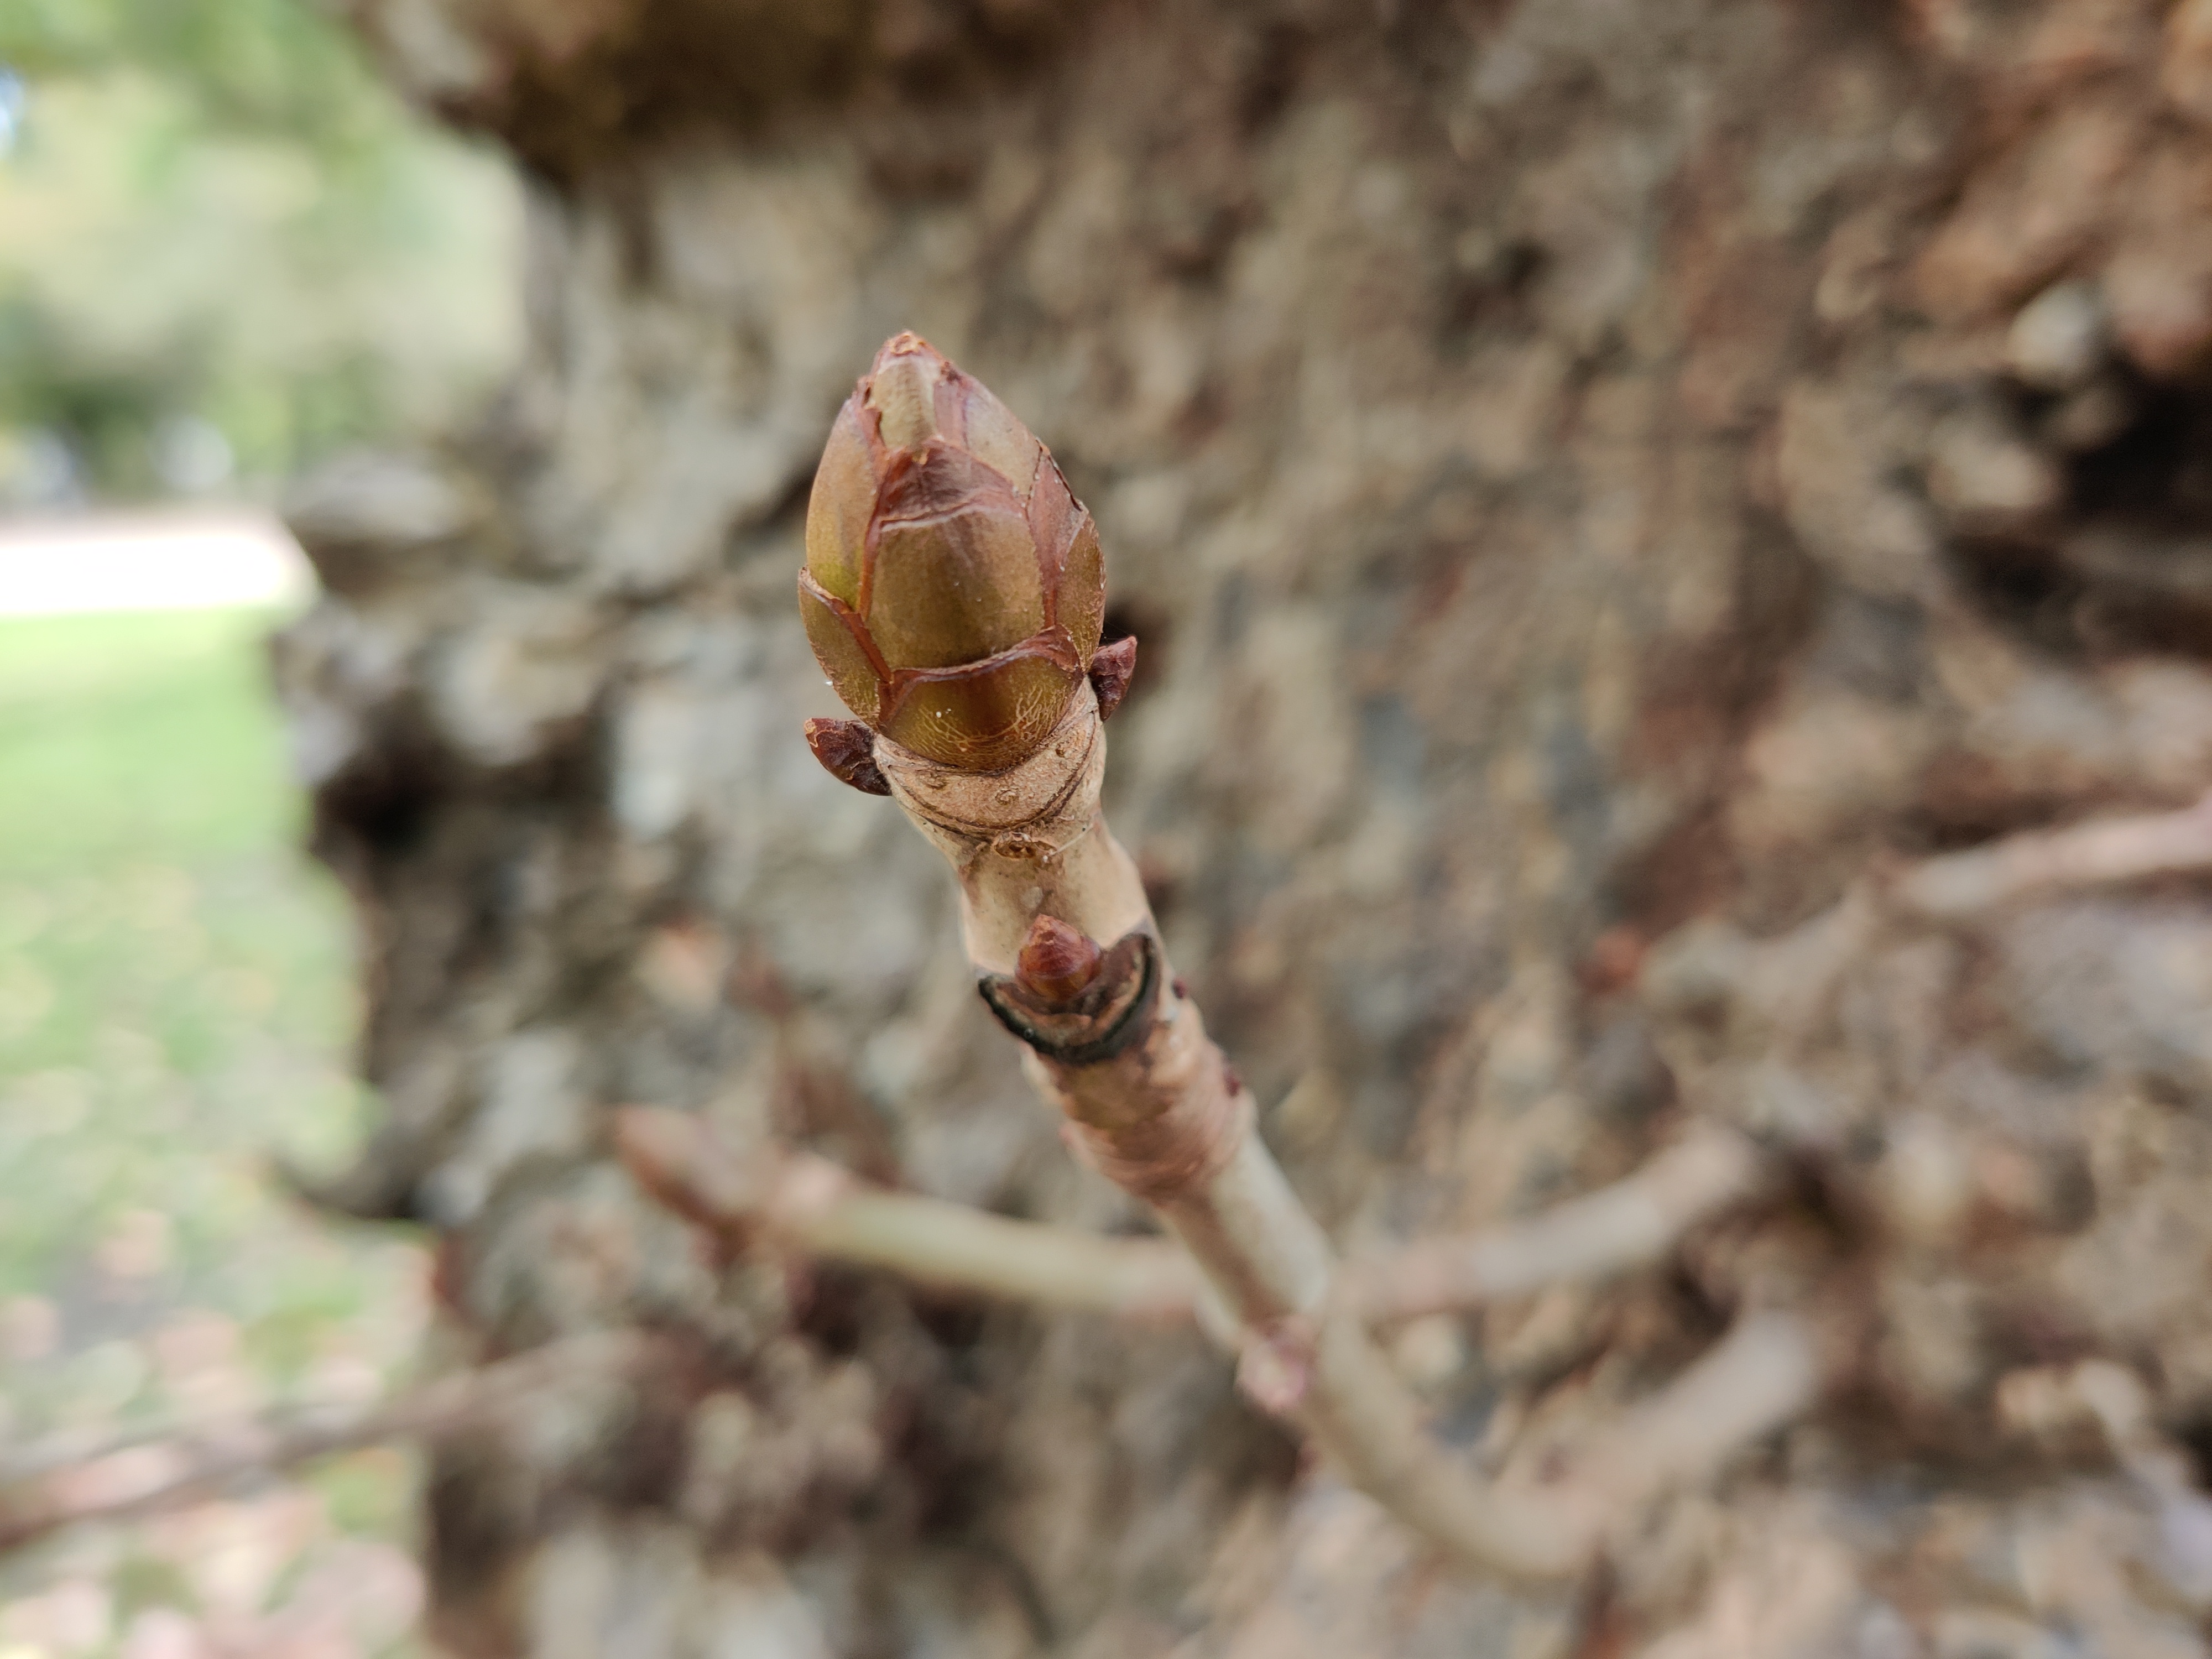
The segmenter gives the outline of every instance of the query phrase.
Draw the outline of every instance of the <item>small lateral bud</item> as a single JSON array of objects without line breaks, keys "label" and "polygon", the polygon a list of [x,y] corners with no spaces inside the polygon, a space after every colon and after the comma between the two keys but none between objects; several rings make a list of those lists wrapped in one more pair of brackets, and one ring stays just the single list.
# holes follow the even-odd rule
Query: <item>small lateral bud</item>
[{"label": "small lateral bud", "polygon": [[1128,635],[1098,648],[1089,659],[1088,677],[1095,692],[1101,720],[1109,720],[1125,697],[1133,674],[1138,641],[1134,635]]},{"label": "small lateral bud", "polygon": [[1049,1002],[1070,1002],[1078,996],[1097,978],[1103,953],[1098,945],[1079,930],[1054,918],[1040,915],[1033,922],[1018,956],[1016,980],[1024,991]]},{"label": "small lateral bud", "polygon": [[868,794],[889,796],[891,789],[875,762],[872,750],[874,734],[867,726],[857,720],[812,718],[805,721],[804,736],[815,757],[832,775],[857,790]]}]

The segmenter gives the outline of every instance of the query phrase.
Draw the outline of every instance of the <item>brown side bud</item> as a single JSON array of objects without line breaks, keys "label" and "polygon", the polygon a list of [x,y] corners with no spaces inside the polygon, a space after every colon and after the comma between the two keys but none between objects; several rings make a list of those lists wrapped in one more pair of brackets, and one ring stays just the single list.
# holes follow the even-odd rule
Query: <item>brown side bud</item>
[{"label": "brown side bud", "polygon": [[1012,975],[982,975],[977,984],[982,999],[1002,1024],[1048,1061],[1073,1067],[1103,1063],[1141,1041],[1151,1028],[1158,996],[1160,957],[1152,935],[1139,927],[1103,951],[1079,932],[1052,918],[1033,922]]},{"label": "brown side bud", "polygon": [[865,793],[889,796],[891,788],[872,757],[873,732],[860,721],[811,718],[804,722],[804,734],[810,749],[823,768],[840,781]]},{"label": "brown side bud", "polygon": [[1034,921],[1018,955],[1016,981],[1024,991],[1047,1003],[1071,1003],[1097,978],[1103,954],[1098,945],[1080,931],[1056,919],[1040,915]]},{"label": "brown side bud", "polygon": [[1096,530],[1044,447],[994,395],[914,334],[889,340],[835,421],[810,499],[799,605],[816,656],[840,697],[860,720],[908,750],[963,771],[1000,771],[1028,757],[1057,723],[1097,647],[1103,615],[1103,563]]},{"label": "brown side bud", "polygon": [[1132,635],[1100,647],[1091,655],[1087,674],[1095,692],[1102,721],[1109,719],[1123,701],[1133,675],[1138,641]]}]

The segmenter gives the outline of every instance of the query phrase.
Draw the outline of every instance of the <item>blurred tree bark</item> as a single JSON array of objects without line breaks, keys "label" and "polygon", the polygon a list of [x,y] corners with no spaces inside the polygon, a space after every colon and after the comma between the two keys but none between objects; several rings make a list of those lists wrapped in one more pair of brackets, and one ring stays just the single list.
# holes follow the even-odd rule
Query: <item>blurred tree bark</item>
[{"label": "blurred tree bark", "polygon": [[[509,149],[530,182],[530,358],[489,422],[435,456],[355,456],[302,481],[292,512],[327,591],[277,651],[322,854],[358,901],[380,1134],[325,1201],[439,1231],[441,1353],[462,1365],[606,1326],[652,1327],[674,1356],[628,1407],[550,1406],[435,1462],[426,1501],[434,1634],[465,1656],[1928,1655],[2201,1654],[2212,1569],[2187,1458],[2212,1442],[2212,909],[2193,889],[2049,897],[1967,927],[1870,938],[1820,1008],[1777,1015],[1766,954],[1884,860],[2196,795],[2212,763],[2212,9],[2199,0],[1481,0],[1043,4],[1041,0],[354,0],[357,25],[411,98]],[[797,735],[802,716],[835,713],[794,614],[801,510],[829,419],[880,339],[915,328],[984,379],[1052,447],[1104,534],[1116,630],[1144,641],[1108,788],[1172,945],[1305,1198],[1348,1251],[1512,1216],[1627,1173],[1687,1118],[1722,1118],[1789,1147],[1807,1175],[1802,1200],[1694,1237],[1674,1270],[1411,1327],[1397,1354],[1470,1457],[1643,1393],[1705,1345],[1753,1276],[1825,1276],[1822,1308],[1861,1360],[1838,1402],[1646,1528],[1612,1581],[1547,1600],[1455,1577],[1237,1399],[1226,1364],[1196,1339],[923,1295],[865,1273],[712,1255],[622,1174],[606,1127],[624,1102],[699,1110],[738,1146],[799,1146],[938,1196],[1103,1231],[1138,1224],[1127,1202],[1068,1159],[969,982],[945,872],[893,809],[825,777]]]}]

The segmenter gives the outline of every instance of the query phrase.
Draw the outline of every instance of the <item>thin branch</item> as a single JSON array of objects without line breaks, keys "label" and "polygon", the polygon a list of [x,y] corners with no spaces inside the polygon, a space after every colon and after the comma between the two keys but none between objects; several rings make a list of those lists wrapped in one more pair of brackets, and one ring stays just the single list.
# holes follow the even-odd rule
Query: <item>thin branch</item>
[{"label": "thin branch", "polygon": [[1741,1314],[1722,1340],[1663,1389],[1570,1449],[1563,1477],[1547,1485],[1514,1487],[1530,1516],[1544,1517],[1544,1524],[1581,1536],[1584,1551],[1595,1552],[1638,1511],[1670,1490],[1707,1483],[1735,1454],[1809,1411],[1826,1385],[1828,1371],[1808,1322],[1793,1313],[1763,1310]]},{"label": "thin branch", "polygon": [[1899,879],[1888,896],[1900,911],[1931,920],[1953,920],[1980,914],[2014,900],[2048,892],[2112,884],[2157,876],[2212,871],[2212,791],[2190,807],[2166,813],[2093,821],[2056,830],[2015,834],[1986,846],[1924,860]]},{"label": "thin branch", "polygon": [[[887,1271],[939,1289],[1164,1323],[1196,1317],[1204,1289],[1185,1252],[1155,1238],[1106,1238],[1046,1224],[1012,1220],[940,1200],[872,1189],[840,1168],[807,1155],[778,1154],[768,1170],[750,1169],[691,1113],[632,1106],[616,1114],[616,1146],[635,1177],[669,1207],[742,1249],[763,1242],[817,1259]],[[1662,1261],[1688,1231],[1768,1189],[1773,1171],[1748,1143],[1731,1131],[1705,1127],[1623,1180],[1501,1228],[1419,1241],[1395,1254],[1343,1264],[1336,1291],[1369,1323],[1389,1323],[1433,1313],[1464,1312],[1558,1284],[1612,1278]]]},{"label": "thin branch", "polygon": [[267,1477],[307,1462],[394,1441],[447,1439],[486,1428],[546,1390],[635,1371],[650,1348],[649,1341],[632,1333],[603,1333],[556,1342],[512,1358],[428,1382],[396,1399],[367,1407],[290,1410],[263,1419],[210,1429],[165,1443],[118,1443],[100,1455],[0,1490],[0,1553],[9,1552],[80,1522],[121,1521],[204,1501],[243,1480]]},{"label": "thin branch", "polygon": [[[1802,1325],[1779,1315],[1752,1316],[1666,1390],[1577,1451],[1566,1480],[1489,1492],[1461,1466],[1438,1454],[1413,1408],[1365,1423],[1344,1423],[1343,1415],[1403,1390],[1364,1331],[1365,1322],[1468,1305],[1569,1279],[1621,1272],[1660,1258],[1688,1227],[1761,1188],[1766,1171],[1749,1146],[1727,1131],[1709,1130],[1662,1155],[1638,1174],[1508,1230],[1425,1243],[1346,1277],[1345,1292],[1376,1302],[1326,1310],[1318,1322],[1285,1319],[1244,1346],[1239,1381],[1266,1407],[1300,1418],[1320,1437],[1358,1446],[1363,1487],[1413,1524],[1446,1541],[1482,1540],[1484,1563],[1526,1577],[1550,1577],[1575,1571],[1638,1505],[1718,1467],[1728,1455],[1810,1406],[1820,1381]],[[690,1114],[634,1106],[617,1114],[616,1146],[635,1176],[667,1206],[742,1249],[765,1243],[823,1260],[878,1267],[933,1285],[1049,1306],[1155,1320],[1191,1317],[1203,1292],[1187,1255],[1157,1240],[1101,1238],[1046,1224],[1011,1221],[945,1201],[869,1190],[825,1161],[796,1154],[750,1168]],[[1510,1541],[1494,1533],[1510,1517]]]},{"label": "thin branch", "polygon": [[878,736],[873,757],[894,798],[951,864],[960,883],[963,938],[993,1012],[1028,1044],[1030,1078],[1066,1118],[1073,1146],[1098,1170],[1152,1206],[1188,1249],[1240,1331],[1248,1358],[1239,1372],[1261,1401],[1294,1418],[1354,1483],[1463,1562],[1517,1578],[1559,1578],[1585,1568],[1602,1534],[1576,1514],[1506,1497],[1428,1435],[1421,1405],[1374,1343],[1363,1313],[1334,1294],[1334,1254],[1254,1130],[1251,1103],[1159,949],[1158,931],[1133,865],[1107,829],[1098,805],[1105,740],[1089,687],[1079,687],[1067,714],[1030,758],[1006,772],[972,775],[921,757]]},{"label": "thin branch", "polygon": [[777,1154],[760,1169],[747,1168],[691,1114],[632,1106],[617,1114],[616,1146],[639,1182],[678,1212],[740,1246],[763,1240],[817,1259],[889,1270],[932,1286],[1158,1322],[1189,1319],[1201,1286],[1187,1255],[1164,1239],[1108,1238],[1050,1225],[1015,1220],[940,1200],[867,1188],[835,1164],[805,1154]]},{"label": "thin branch", "polygon": [[1778,1051],[1787,1053],[1814,1034],[1846,975],[1871,956],[1887,930],[1901,924],[1941,924],[1969,921],[2015,901],[2168,875],[2212,872],[2212,791],[2193,805],[2173,812],[2094,820],[2057,830],[2022,832],[1965,851],[1925,859],[1884,877],[1862,876],[1829,908],[1780,935],[1756,941],[1720,921],[1693,923],[1670,934],[1647,961],[1641,984],[1648,1004],[1680,1010],[1717,999],[1758,1019]]},{"label": "thin branch", "polygon": [[171,1413],[119,1432],[102,1433],[88,1427],[62,1431],[32,1443],[0,1451],[0,1504],[9,1490],[58,1471],[102,1462],[148,1446],[207,1437],[205,1423],[180,1413]]},{"label": "thin branch", "polygon": [[799,605],[817,662],[857,720],[809,720],[806,740],[830,773],[869,794],[890,794],[957,874],[963,939],[986,1004],[1028,1049],[1025,1068],[1084,1160],[1152,1208],[1186,1248],[1238,1335],[1248,1386],[1295,1419],[1354,1482],[1464,1562],[1522,1577],[1570,1575],[1589,1564],[1592,1529],[1513,1503],[1429,1437],[1419,1402],[1376,1348],[1361,1311],[1334,1293],[1334,1252],[1255,1130],[1253,1103],[1170,965],[1136,866],[1108,830],[1099,802],[1106,749],[1103,724],[1130,684],[1134,643],[1102,648],[1104,566],[1096,531],[1045,449],[989,392],[915,336],[888,341],[836,418],[811,499]]},{"label": "thin branch", "polygon": [[1750,1144],[1730,1130],[1707,1128],[1656,1156],[1629,1177],[1506,1227],[1468,1235],[1420,1241],[1383,1260],[1346,1266],[1342,1291],[1370,1322],[1382,1322],[1467,1310],[1560,1282],[1601,1279],[1663,1261],[1688,1231],[1721,1212],[1753,1197],[1770,1183],[1771,1172]]}]

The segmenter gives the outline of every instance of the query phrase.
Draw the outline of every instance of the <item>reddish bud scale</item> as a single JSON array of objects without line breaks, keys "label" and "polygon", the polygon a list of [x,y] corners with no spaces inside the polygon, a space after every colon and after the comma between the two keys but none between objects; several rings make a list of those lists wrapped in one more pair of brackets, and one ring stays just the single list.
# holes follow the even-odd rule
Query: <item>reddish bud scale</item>
[{"label": "reddish bud scale", "polygon": [[1098,975],[1103,954],[1100,946],[1079,930],[1054,918],[1039,915],[1033,922],[1018,956],[1016,978],[1024,989],[1048,1002],[1073,1002]]},{"label": "reddish bud scale", "polygon": [[819,763],[834,776],[862,793],[887,796],[892,792],[874,759],[870,729],[859,722],[815,718],[805,720],[803,729],[805,738]]},{"label": "reddish bud scale", "polygon": [[1101,647],[1091,659],[1088,675],[1097,696],[1101,720],[1109,720],[1125,697],[1133,677],[1138,641],[1133,636],[1127,636],[1111,644]]},{"label": "reddish bud scale", "polygon": [[968,771],[1000,771],[1028,757],[1058,722],[1097,651],[1104,612],[1103,556],[1095,529],[1044,447],[992,393],[914,334],[888,341],[835,422],[810,499],[799,605],[816,656],[843,702],[872,729],[916,754]]}]

